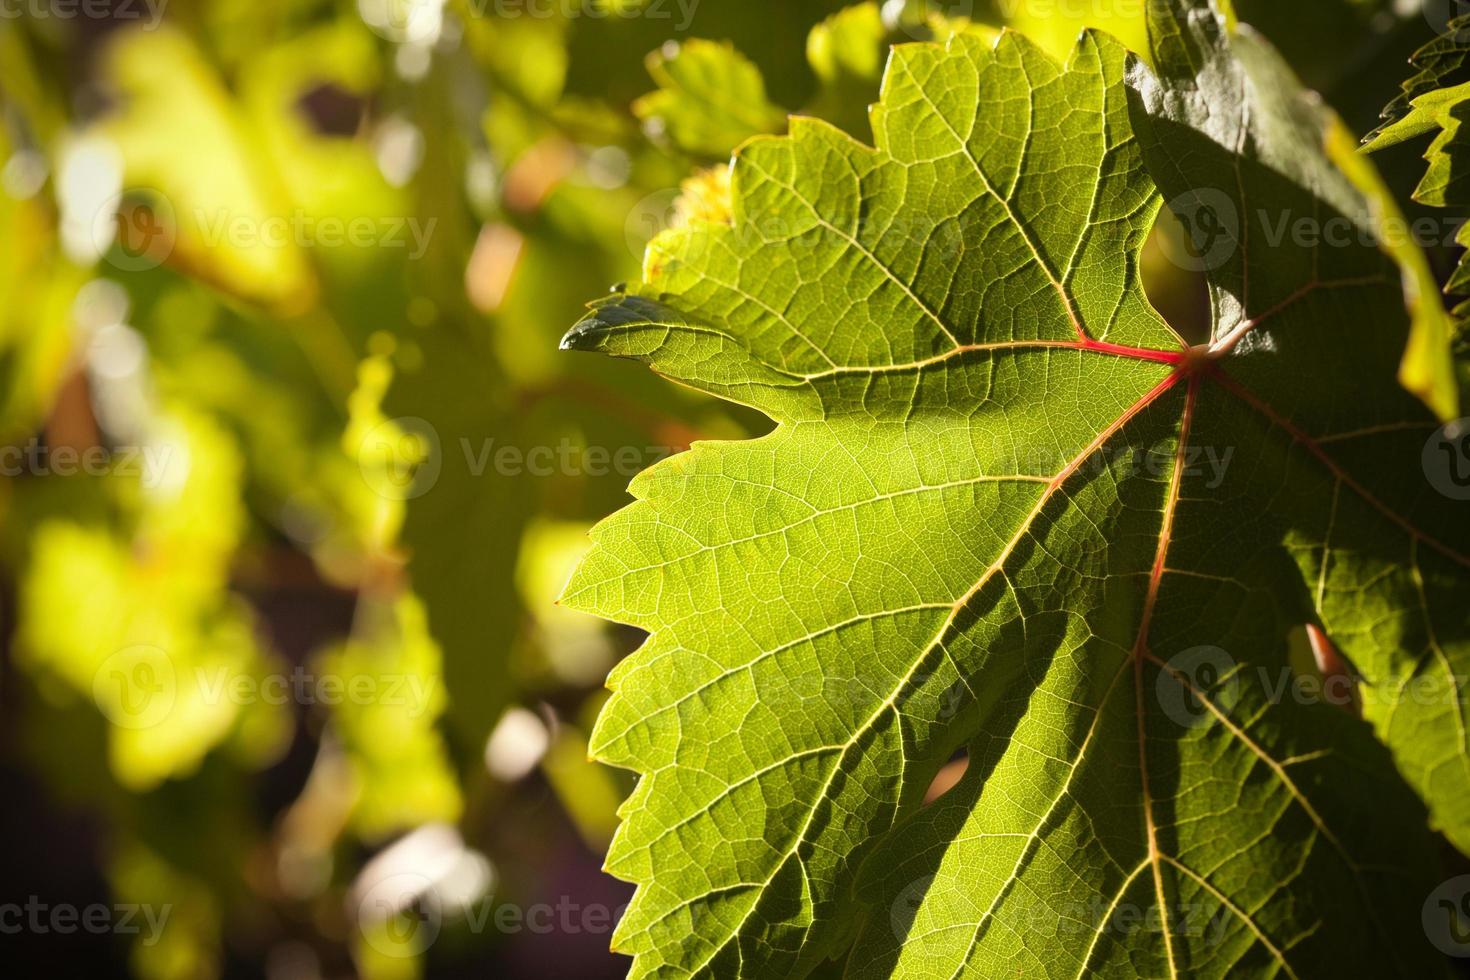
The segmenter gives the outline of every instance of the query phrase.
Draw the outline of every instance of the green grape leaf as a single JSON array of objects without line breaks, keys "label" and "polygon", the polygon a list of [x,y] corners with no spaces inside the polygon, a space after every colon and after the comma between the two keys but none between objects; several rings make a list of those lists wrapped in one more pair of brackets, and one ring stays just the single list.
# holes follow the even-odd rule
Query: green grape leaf
[{"label": "green grape leaf", "polygon": [[[756,441],[699,444],[636,478],[633,504],[602,523],[562,602],[649,631],[647,643],[617,668],[590,747],[596,759],[640,773],[606,867],[639,887],[613,941],[639,976],[806,976],[845,956],[848,976],[1434,976],[1445,968],[1419,922],[1435,873],[1429,820],[1470,847],[1470,772],[1459,680],[1470,657],[1470,525],[1425,476],[1419,453],[1440,420],[1397,376],[1415,321],[1411,255],[1374,244],[1382,212],[1367,164],[1341,154],[1339,127],[1258,38],[1201,2],[1149,5],[1155,72],[1103,33],[1084,32],[1063,66],[1019,34],[894,47],[868,148],[821,121],[794,118],[789,137],[751,140],[734,155],[731,223],[694,222],[653,241],[641,284],[599,302],[562,344],[646,361],[661,375],[766,412],[778,426]],[[1212,338],[1187,348],[1148,303],[1138,257],[1163,200],[1194,229],[1216,316]],[[1369,726],[1305,687],[1287,655],[1302,626],[1351,664]],[[1347,244],[1261,234],[1258,215],[1346,224]],[[936,774],[963,750],[968,766],[956,785],[926,805]]]},{"label": "green grape leaf", "polygon": [[91,703],[107,721],[109,766],[120,785],[137,792],[154,789],[163,781],[195,774],[210,751],[232,744],[239,754],[267,763],[283,747],[290,720],[277,704],[236,700],[225,695],[232,684],[258,684],[273,671],[273,658],[262,646],[247,607],[226,589],[230,564],[240,544],[246,516],[240,494],[241,461],[232,438],[209,417],[180,405],[161,412],[149,422],[149,443],[135,477],[77,489],[92,496],[116,495],[112,507],[129,515],[129,534],[76,520],[74,503],[59,514],[46,514],[38,491],[32,504],[40,513],[18,515],[34,520],[29,559],[20,586],[17,662],[37,676],[48,678]]},{"label": "green grape leaf", "polygon": [[807,59],[818,82],[818,91],[803,111],[833,124],[859,139],[869,138],[868,107],[878,98],[884,62],[890,45],[900,40],[919,38],[943,42],[955,33],[971,33],[987,43],[993,41],[999,29],[962,17],[949,17],[932,10],[908,7],[891,15],[884,13],[878,3],[869,2],[845,8],[813,27],[807,39]]},{"label": "green grape leaf", "polygon": [[1431,164],[1431,183],[1420,190],[1431,203],[1448,204],[1444,197],[1454,182],[1449,166],[1448,148],[1459,121],[1452,115],[1455,107],[1466,101],[1465,85],[1470,84],[1470,16],[1460,16],[1449,22],[1444,33],[1414,53],[1409,61],[1416,73],[1403,83],[1400,92],[1382,112],[1383,123],[1364,139],[1365,146],[1371,150],[1393,145],[1439,130],[1444,131],[1428,158]]},{"label": "green grape leaf", "polygon": [[125,192],[141,192],[157,210],[157,222],[140,225],[147,244],[174,265],[226,291],[278,312],[292,313],[308,307],[321,288],[305,250],[293,240],[283,244],[231,233],[232,223],[259,229],[291,212],[240,107],[196,44],[180,31],[166,28],[155,32],[120,32],[109,45],[102,74],[119,108],[93,126],[93,133],[109,139],[121,157]]},{"label": "green grape leaf", "polygon": [[[515,690],[510,674],[511,650],[522,619],[514,588],[515,558],[533,500],[528,481],[496,477],[486,454],[515,440],[518,431],[503,376],[486,350],[483,338],[464,328],[461,321],[445,318],[417,338],[418,363],[402,367],[384,403],[410,431],[428,441],[429,457],[416,469],[402,471],[407,479],[397,487],[382,483],[381,493],[406,500],[402,540],[409,557],[407,568],[415,593],[423,599],[432,638],[444,651],[444,683],[451,695],[446,718],[458,745],[471,752],[480,747]],[[485,393],[472,399],[457,395],[468,390]]]},{"label": "green grape leaf", "polygon": [[[1462,123],[1470,116],[1470,14],[1450,20],[1444,33],[1412,55],[1411,62],[1417,72],[1402,85],[1402,92],[1383,110],[1384,123],[1364,140],[1365,150],[1376,151],[1432,133],[1436,134],[1425,152],[1428,170],[1413,194],[1416,201],[1436,207],[1463,208],[1470,206],[1470,183],[1461,171],[1470,157],[1470,132],[1461,132]],[[1463,257],[1445,291],[1456,296],[1470,295],[1470,261]],[[1462,246],[1470,245],[1470,226],[1463,226],[1456,238]],[[1470,317],[1470,303],[1461,304],[1454,312],[1463,320]]]},{"label": "green grape leaf", "polygon": [[779,132],[785,125],[785,111],[768,100],[761,71],[730,44],[692,39],[684,43],[670,42],[648,56],[647,67],[660,89],[635,101],[634,112],[660,135],[665,135],[674,145],[691,154],[716,158],[728,156],[735,146],[751,136]]},{"label": "green grape leaf", "polygon": [[[72,349],[70,310],[85,279],[84,272],[63,257],[53,234],[44,223],[44,208],[35,200],[22,201],[0,194],[0,235],[9,245],[0,264],[0,290],[10,299],[0,316],[0,444],[11,445],[22,440],[49,411],[61,385]],[[0,155],[10,158],[6,142],[0,137]]]},{"label": "green grape leaf", "polygon": [[435,821],[455,821],[461,816],[463,803],[443,739],[435,726],[446,707],[442,653],[429,632],[424,605],[416,596],[404,595],[391,602],[370,599],[359,611],[355,635],[317,655],[316,665],[321,677],[351,679],[370,695],[342,699],[330,706],[335,732],[344,748],[355,789],[350,816],[359,835],[378,840],[397,831]]},{"label": "green grape leaf", "polygon": [[[648,69],[660,88],[635,101],[633,109],[653,135],[698,158],[725,159],[746,139],[785,132],[788,111],[767,98],[762,70],[731,44],[696,39],[684,43],[670,42],[647,58]],[[840,10],[813,26],[807,38],[806,59],[818,89],[802,110],[861,138],[868,134],[867,106],[877,97],[884,57],[892,41],[919,35],[941,41],[956,33],[970,33],[986,41],[994,40],[995,29],[962,17],[948,17],[932,12],[907,12],[902,27],[886,21],[877,3],[862,3]]]},{"label": "green grape leaf", "polygon": [[877,3],[863,3],[842,10],[813,27],[807,42],[807,59],[819,83],[819,90],[810,108],[811,113],[860,138],[867,134],[866,106],[875,99],[881,76],[889,31],[884,23]]}]

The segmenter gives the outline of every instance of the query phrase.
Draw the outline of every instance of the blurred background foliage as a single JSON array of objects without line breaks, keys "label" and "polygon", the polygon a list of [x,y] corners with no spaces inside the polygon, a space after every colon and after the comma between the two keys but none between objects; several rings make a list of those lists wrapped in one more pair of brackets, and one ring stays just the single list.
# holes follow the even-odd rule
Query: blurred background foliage
[{"label": "blurred background foliage", "polygon": [[[619,976],[626,967],[607,952],[608,922],[541,931],[487,923],[485,910],[542,903],[617,909],[627,889],[597,873],[628,780],[586,762],[585,740],[607,670],[639,637],[552,605],[593,521],[618,507],[632,474],[695,440],[759,434],[764,419],[667,384],[635,364],[558,354],[556,341],[587,300],[638,274],[644,243],[672,222],[726,208],[725,159],[744,138],[783,130],[789,111],[818,114],[863,139],[889,43],[1017,26],[1062,56],[1085,22],[1143,46],[1142,4],[1005,0],[971,3],[653,0],[27,0],[7,4],[0,28],[0,614],[5,656],[0,698],[4,900],[141,903],[172,910],[159,935],[6,935],[14,961],[149,978],[513,975]],[[1404,58],[1431,34],[1413,4],[1355,0],[1289,3],[1243,0],[1237,5],[1363,133],[1402,79]],[[1152,251],[1151,292],[1176,322],[1200,318],[1197,287]],[[1413,149],[1379,158],[1404,199],[1422,167]]]}]

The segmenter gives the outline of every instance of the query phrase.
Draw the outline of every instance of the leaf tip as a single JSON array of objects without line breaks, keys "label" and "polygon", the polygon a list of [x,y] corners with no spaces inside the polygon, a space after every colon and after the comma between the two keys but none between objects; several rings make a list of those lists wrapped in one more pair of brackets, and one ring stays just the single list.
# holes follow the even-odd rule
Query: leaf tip
[{"label": "leaf tip", "polygon": [[586,314],[564,334],[559,343],[559,349],[566,351],[600,351],[604,349],[604,342],[608,335],[620,327],[625,327],[640,317],[633,310],[639,305],[624,291],[614,290],[612,294],[590,303]]}]

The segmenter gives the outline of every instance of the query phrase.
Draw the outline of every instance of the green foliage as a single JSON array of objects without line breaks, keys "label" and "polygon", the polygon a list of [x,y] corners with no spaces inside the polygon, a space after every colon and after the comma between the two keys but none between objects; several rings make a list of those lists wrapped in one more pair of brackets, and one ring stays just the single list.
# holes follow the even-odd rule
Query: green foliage
[{"label": "green foliage", "polygon": [[[591,745],[598,758],[642,774],[608,858],[609,871],[640,886],[614,940],[639,976],[801,976],[846,956],[848,976],[1043,975],[1156,976],[1434,975],[1443,969],[1419,927],[1418,903],[1435,882],[1431,823],[1470,849],[1470,790],[1463,744],[1470,537],[1449,500],[1421,491],[1420,446],[1455,404],[1447,339],[1416,248],[1376,248],[1385,193],[1367,165],[1343,155],[1340,127],[1260,39],[1200,2],[1151,3],[1152,70],[1105,35],[1087,31],[1062,66],[1020,35],[894,48],[868,148],[818,120],[793,120],[789,137],[748,141],[734,156],[730,223],[694,221],[652,243],[642,284],[596,304],[563,345],[646,361],[657,373],[763,411],[779,424],[762,440],[701,444],[637,478],[633,505],[601,524],[563,602],[649,631],[648,643],[616,669]],[[1207,342],[1187,347],[1150,307],[1138,275],[1142,246],[1162,200],[1190,219],[1203,192],[1223,210],[1341,219],[1361,233],[1349,248],[1252,239],[1238,222],[1207,269],[1214,322]],[[1370,731],[1336,708],[1272,695],[1273,678],[1289,678],[1288,641],[1304,622],[1325,633],[1357,671]],[[960,748],[969,769],[938,803],[922,806],[930,782]],[[1113,912],[1126,906],[1140,926],[1114,929]],[[1439,696],[1406,697],[1421,682]]]},{"label": "green foliage", "polygon": [[349,761],[353,794],[351,819],[362,836],[375,839],[403,827],[458,820],[462,806],[460,792],[435,725],[446,704],[440,651],[429,634],[422,604],[413,597],[403,597],[392,606],[368,605],[358,614],[364,619],[356,635],[341,648],[324,653],[318,663],[320,674],[369,689],[395,692],[396,696],[368,700],[344,699],[333,716]]},{"label": "green foliage", "polygon": [[[788,113],[768,100],[761,71],[732,46],[697,39],[681,44],[671,42],[649,56],[648,68],[660,89],[637,100],[632,107],[658,139],[668,139],[674,146],[696,157],[725,160],[747,138],[785,132]],[[888,48],[915,35],[942,40],[962,32],[993,41],[995,29],[964,19],[925,13],[899,25],[885,23],[877,4],[866,3],[843,9],[815,26],[808,36],[806,56],[819,87],[805,113],[823,119],[860,138],[868,134],[867,106],[877,99],[881,72]]]},{"label": "green foliage", "polygon": [[[127,486],[115,487],[132,533],[130,549],[105,529],[57,517],[38,523],[31,544],[34,556],[21,587],[19,651],[26,664],[63,680],[77,697],[93,701],[110,722],[108,755],[119,782],[133,789],[150,789],[166,778],[193,773],[207,752],[230,738],[265,744],[250,754],[268,756],[279,748],[282,719],[249,719],[267,706],[244,707],[218,696],[219,688],[266,674],[268,665],[252,633],[250,616],[237,601],[222,597],[227,565],[243,531],[244,515],[239,500],[240,463],[227,439],[210,421],[184,412],[152,420],[157,432],[145,454],[142,494],[133,500]],[[86,595],[87,603],[76,609],[76,595]]]},{"label": "green foliage", "polygon": [[[1365,150],[1377,151],[1435,132],[1435,136],[1423,156],[1430,166],[1414,192],[1414,200],[1436,207],[1463,209],[1470,206],[1470,191],[1464,171],[1470,156],[1470,136],[1461,132],[1461,125],[1470,112],[1470,16],[1460,16],[1449,22],[1444,33],[1415,53],[1411,61],[1416,73],[1404,82],[1400,94],[1383,110],[1384,123],[1364,140]],[[1470,293],[1470,264],[1462,258],[1458,269],[1445,288],[1448,293],[1462,297]],[[1470,303],[1462,303],[1454,312],[1463,321],[1470,313]],[[1457,238],[1462,247],[1470,242],[1470,234],[1463,225]]]},{"label": "green foliage", "polygon": [[[0,440],[15,441],[40,422],[61,384],[67,350],[67,311],[81,284],[81,274],[62,257],[44,209],[33,203],[0,194],[0,238],[9,243],[9,259],[0,265],[0,293],[9,299],[0,310]],[[10,142],[0,130],[0,155],[13,159]],[[25,157],[32,168],[40,164],[37,158]]]},{"label": "green foliage", "polygon": [[[1223,28],[1203,4],[190,0],[132,22],[36,5],[0,21],[0,603],[7,770],[42,777],[16,806],[20,858],[66,846],[66,867],[44,867],[61,894],[88,859],[115,900],[170,910],[158,933],[134,936],[126,961],[135,975],[180,980],[295,969],[344,976],[623,970],[601,937],[505,933],[466,914],[587,880],[603,848],[609,871],[638,884],[615,941],[638,975],[1436,975],[1439,956],[1417,937],[1421,903],[1438,870],[1428,827],[1467,847],[1464,518],[1416,475],[1425,436],[1459,412],[1431,255],[1387,230],[1403,223],[1382,178],[1294,71],[1350,117],[1396,84],[1420,20],[1383,0],[1245,1]],[[1460,52],[1438,43],[1377,146],[1438,130],[1421,199],[1456,208]],[[1316,676],[1304,624],[1348,662],[1366,723],[1280,694]],[[369,915],[376,881],[411,862],[446,870],[411,906]],[[1259,235],[1247,218],[1342,220],[1349,247]],[[1171,207],[1209,336],[1167,321],[1196,294],[1156,217]],[[557,351],[560,327],[613,287],[565,345],[648,361],[642,365]]]},{"label": "green foliage", "polygon": [[1446,32],[1416,52],[1410,60],[1416,73],[1403,83],[1401,92],[1383,111],[1383,125],[1365,137],[1365,145],[1371,151],[1439,130],[1440,135],[1425,157],[1431,165],[1429,174],[1417,193],[1425,202],[1446,206],[1460,201],[1451,201],[1454,179],[1450,169],[1452,149],[1456,148],[1459,119],[1456,109],[1466,100],[1465,85],[1470,82],[1466,75],[1470,68],[1470,49],[1466,32],[1470,30],[1470,17],[1459,17],[1448,23]]},{"label": "green foliage", "polygon": [[729,45],[695,39],[683,44],[671,43],[648,57],[648,70],[661,89],[635,102],[634,110],[659,136],[666,133],[675,145],[692,154],[714,157],[726,157],[735,146],[754,135],[777,132],[783,128],[786,114],[768,101],[760,71]]}]

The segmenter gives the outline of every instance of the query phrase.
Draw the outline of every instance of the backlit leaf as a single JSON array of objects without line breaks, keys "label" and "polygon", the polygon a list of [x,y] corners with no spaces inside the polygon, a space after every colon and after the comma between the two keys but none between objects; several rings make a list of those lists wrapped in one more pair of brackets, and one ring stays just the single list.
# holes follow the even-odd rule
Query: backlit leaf
[{"label": "backlit leaf", "polygon": [[[868,148],[824,123],[794,118],[789,137],[752,140],[734,157],[731,223],[696,222],[654,240],[641,285],[596,304],[563,345],[641,359],[669,378],[760,409],[779,424],[762,440],[699,444],[638,477],[632,505],[603,523],[563,602],[649,631],[647,644],[617,668],[591,747],[598,759],[640,772],[607,866],[640,888],[614,939],[639,976],[803,976],[846,954],[848,976],[1429,976],[1442,969],[1417,920],[1434,868],[1425,812],[1463,848],[1470,844],[1470,781],[1458,678],[1470,653],[1470,526],[1424,476],[1419,451],[1439,421],[1396,377],[1411,329],[1403,251],[1383,248],[1367,175],[1344,173],[1328,149],[1336,126],[1258,38],[1197,2],[1151,4],[1154,72],[1107,35],[1085,32],[1063,66],[1018,34],[894,48]],[[1210,341],[1187,348],[1148,303],[1138,276],[1139,252],[1164,199],[1186,220],[1210,203],[1220,251],[1202,250],[1216,320]],[[1292,696],[1288,638],[1305,623],[1326,633],[1359,674],[1370,729],[1330,703]],[[1345,222],[1347,246],[1261,235],[1262,217]],[[967,772],[937,803],[921,805],[935,775],[964,749]]]}]

